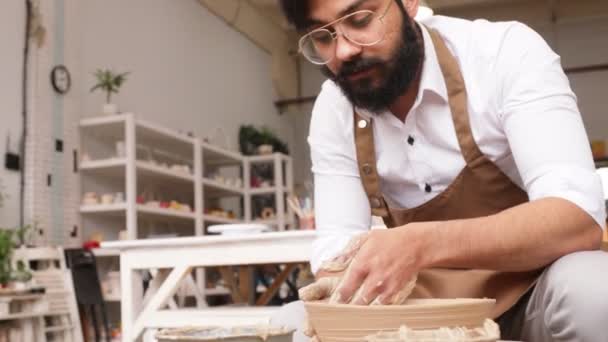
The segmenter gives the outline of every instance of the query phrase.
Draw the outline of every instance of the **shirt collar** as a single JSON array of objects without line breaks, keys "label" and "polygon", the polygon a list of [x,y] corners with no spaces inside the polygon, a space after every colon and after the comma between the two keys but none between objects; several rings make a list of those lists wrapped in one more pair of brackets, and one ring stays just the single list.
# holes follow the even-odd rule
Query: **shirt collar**
[{"label": "shirt collar", "polygon": [[[443,101],[448,102],[448,96],[444,78],[440,67],[436,51],[432,40],[430,34],[424,25],[420,24],[420,27],[422,31],[425,51],[425,59],[422,71],[419,91],[412,109],[419,107],[423,102],[424,97],[429,93],[432,93],[440,97]],[[357,112],[367,119],[373,118],[373,113],[364,109],[356,108]]]}]

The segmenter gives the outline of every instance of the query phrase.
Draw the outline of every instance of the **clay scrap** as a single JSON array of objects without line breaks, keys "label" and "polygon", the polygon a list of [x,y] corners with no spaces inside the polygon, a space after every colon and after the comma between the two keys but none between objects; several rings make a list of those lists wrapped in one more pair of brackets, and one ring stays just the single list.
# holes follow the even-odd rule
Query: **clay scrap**
[{"label": "clay scrap", "polygon": [[500,330],[498,325],[494,321],[487,319],[482,327],[473,329],[463,328],[444,328],[429,330],[416,330],[403,326],[397,332],[381,332],[374,335],[365,337],[365,342],[495,342],[499,340],[500,336]]}]

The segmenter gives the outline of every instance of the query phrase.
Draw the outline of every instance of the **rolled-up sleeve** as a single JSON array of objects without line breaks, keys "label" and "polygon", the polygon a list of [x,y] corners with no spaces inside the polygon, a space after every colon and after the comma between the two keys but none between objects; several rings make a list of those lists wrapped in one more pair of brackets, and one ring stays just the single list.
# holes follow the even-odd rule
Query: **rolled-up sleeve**
[{"label": "rolled-up sleeve", "polygon": [[502,54],[498,57],[496,68],[503,76],[500,106],[500,117],[522,180],[531,200],[553,197],[561,198],[572,202],[591,216],[605,230],[606,215],[601,181],[596,172],[587,135],[574,93],[562,68],[560,59],[539,35],[524,25],[516,23],[509,31],[505,37]]},{"label": "rolled-up sleeve", "polygon": [[313,111],[308,141],[311,149],[312,168],[315,182],[315,215],[318,236],[313,245],[311,260],[311,269],[316,273],[323,262],[336,256],[344,249],[351,238],[370,229],[371,214],[369,204],[359,176],[351,125],[345,113],[350,105],[345,102],[340,93],[332,84],[326,83],[315,104]]}]

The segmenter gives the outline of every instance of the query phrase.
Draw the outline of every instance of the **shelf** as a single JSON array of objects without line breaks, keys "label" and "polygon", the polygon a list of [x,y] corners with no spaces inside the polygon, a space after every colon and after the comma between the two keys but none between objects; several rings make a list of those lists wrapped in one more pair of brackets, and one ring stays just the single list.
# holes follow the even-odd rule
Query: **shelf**
[{"label": "shelf", "polygon": [[152,147],[153,146],[160,147],[164,150],[178,153],[183,152],[185,147],[189,149],[189,155],[192,156],[195,140],[195,139],[186,135],[155,124],[140,120],[136,120],[136,135],[138,143],[143,145]]},{"label": "shelf", "polygon": [[46,316],[52,314],[52,315],[56,315],[54,312],[52,313],[48,311],[44,311],[46,312],[25,312],[21,313],[4,315],[0,315],[0,321],[14,320]]},{"label": "shelf", "polygon": [[[145,182],[156,182],[163,181],[170,179],[189,184],[194,183],[194,175],[179,172],[144,161],[136,161],[136,166],[139,178]],[[126,176],[126,170],[127,160],[123,158],[112,158],[108,159],[82,162],[80,166],[81,171],[103,177],[124,179]]]},{"label": "shelf", "polygon": [[253,195],[274,194],[276,191],[276,187],[265,187],[261,188],[253,188],[249,190],[249,192],[252,196]]},{"label": "shelf", "polygon": [[61,332],[71,330],[75,327],[71,325],[65,325],[61,326],[55,326],[43,328],[46,333]]},{"label": "shelf", "polygon": [[119,296],[115,295],[108,295],[104,294],[103,297],[104,301],[107,302],[121,302],[122,300],[123,299]]},{"label": "shelf", "polygon": [[243,220],[226,218],[214,216],[212,215],[203,215],[203,220],[209,223],[220,224],[234,224],[243,223]]},{"label": "shelf", "polygon": [[194,212],[182,212],[175,210],[159,208],[148,207],[144,205],[138,205],[137,208],[138,213],[142,214],[145,216],[160,218],[170,218],[186,220],[195,220],[196,216]]},{"label": "shelf", "polygon": [[96,248],[91,250],[95,256],[99,258],[106,257],[118,257],[120,256],[120,252],[119,250],[100,248]]},{"label": "shelf", "polygon": [[[137,205],[137,213],[145,217],[149,217],[167,219],[190,220],[195,220],[196,216],[194,212],[181,212],[176,210],[148,207],[144,205]],[[83,214],[94,214],[110,216],[124,216],[126,212],[126,203],[118,203],[120,204],[102,205],[81,206],[80,211]]]},{"label": "shelf", "polygon": [[239,164],[243,162],[244,158],[240,153],[226,150],[208,143],[203,142],[201,143],[203,154],[203,159],[206,165],[232,165]]},{"label": "shelf", "polygon": [[249,162],[253,164],[260,163],[269,163],[274,162],[276,156],[278,155],[278,158],[282,161],[286,161],[291,160],[289,156],[278,153],[274,153],[274,154],[267,155],[263,155],[246,157]]},{"label": "shelf", "polygon": [[194,182],[194,177],[193,175],[181,172],[177,172],[167,168],[152,164],[153,163],[142,161],[137,161],[136,163],[138,174],[148,180],[156,181],[163,180],[158,178],[169,178],[185,182],[192,183]]},{"label": "shelf", "polygon": [[82,162],[80,164],[79,169],[83,171],[97,171],[101,170],[101,171],[109,169],[124,168],[127,162],[125,158],[107,158],[109,159],[94,160]]},{"label": "shelf", "polygon": [[95,214],[111,216],[124,215],[126,208],[126,203],[118,203],[114,204],[110,204],[106,205],[102,204],[94,205],[84,205],[80,207],[80,212],[83,214]]},{"label": "shelf", "polygon": [[[277,190],[277,188],[275,187],[265,187],[263,188],[253,188],[249,190],[249,194],[254,195],[274,194]],[[290,191],[286,188],[284,188],[283,190],[284,192],[288,192]]]},{"label": "shelf", "polygon": [[245,191],[243,188],[241,188],[230,186],[224,184],[208,178],[203,178],[202,182],[205,187],[209,189],[209,191],[205,191],[205,193],[215,197],[217,196],[228,195],[236,196],[237,195],[244,195]]},{"label": "shelf", "polygon": [[80,121],[80,127],[85,128],[99,128],[99,126],[104,126],[120,124],[124,124],[126,117],[131,114],[104,115],[101,114],[96,116],[85,118]]},{"label": "shelf", "polygon": [[102,137],[112,140],[125,140],[125,125],[127,117],[132,114],[120,114],[118,115],[100,115],[93,117],[82,119],[80,122],[81,129],[89,131],[91,135]]},{"label": "shelf", "polygon": [[108,158],[110,159],[95,160],[91,161],[81,162],[79,168],[81,172],[99,177],[109,178],[116,179],[125,179],[126,175],[126,168],[127,162],[125,158]]}]

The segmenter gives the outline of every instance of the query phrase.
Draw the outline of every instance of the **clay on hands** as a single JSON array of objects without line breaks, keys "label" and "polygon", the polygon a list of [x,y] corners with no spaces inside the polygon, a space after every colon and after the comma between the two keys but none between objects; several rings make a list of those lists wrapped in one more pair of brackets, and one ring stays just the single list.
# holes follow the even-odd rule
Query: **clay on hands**
[{"label": "clay on hands", "polygon": [[[324,262],[320,268],[320,272],[324,272],[330,274],[335,272],[336,276],[330,276],[324,277],[299,291],[300,299],[304,301],[315,301],[329,299],[329,304],[335,304],[345,302],[340,300],[339,291],[337,291],[347,277],[343,276],[348,273],[350,269],[349,267],[352,261],[369,236],[369,233],[363,233],[351,239],[349,243],[340,255],[329,261]],[[417,273],[400,291],[391,298],[382,302],[377,298],[369,305],[399,305],[405,302],[415,287],[417,279]],[[351,302],[355,299],[360,297],[365,291],[364,287],[360,287],[353,297],[346,302]]]},{"label": "clay on hands", "polygon": [[[368,237],[370,233],[363,233],[353,238],[349,243],[342,253],[332,260],[324,262],[320,267],[320,271],[329,274],[337,274],[334,276],[329,275],[321,278],[310,285],[299,290],[300,299],[306,302],[324,300],[329,299],[329,304],[341,303],[338,289],[343,281],[345,273],[348,274],[350,265],[355,256]],[[382,304],[377,297],[370,305],[396,305],[403,304],[412,292],[416,284],[417,279],[417,275],[414,275],[413,279],[408,282],[404,288],[391,298]],[[312,338],[311,342],[318,341],[316,334],[308,319],[304,330],[304,334]],[[364,290],[362,286],[352,298],[358,298]]]}]

